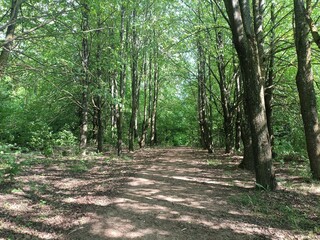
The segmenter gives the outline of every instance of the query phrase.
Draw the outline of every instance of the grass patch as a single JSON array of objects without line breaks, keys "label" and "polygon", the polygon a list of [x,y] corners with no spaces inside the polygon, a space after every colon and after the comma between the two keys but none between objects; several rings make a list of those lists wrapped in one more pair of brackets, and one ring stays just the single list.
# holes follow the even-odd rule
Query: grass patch
[{"label": "grass patch", "polygon": [[320,207],[318,203],[320,197],[316,197],[309,199],[309,197],[302,194],[287,192],[282,192],[255,191],[235,196],[230,197],[231,202],[244,208],[252,212],[255,217],[262,219],[269,225],[273,227],[293,230],[301,232],[302,231],[314,234],[319,234]]},{"label": "grass patch", "polygon": [[75,160],[69,167],[69,171],[72,173],[82,173],[86,172],[92,167],[92,163],[91,163],[87,160],[83,160],[84,159],[80,160]]},{"label": "grass patch", "polygon": [[213,159],[208,159],[207,161],[207,165],[211,167],[215,167],[220,165],[221,164],[219,160]]}]

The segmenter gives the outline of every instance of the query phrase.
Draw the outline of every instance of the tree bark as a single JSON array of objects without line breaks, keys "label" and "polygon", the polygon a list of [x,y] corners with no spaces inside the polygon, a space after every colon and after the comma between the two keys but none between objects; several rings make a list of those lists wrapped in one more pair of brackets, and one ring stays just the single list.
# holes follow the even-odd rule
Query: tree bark
[{"label": "tree bark", "polygon": [[226,63],[225,63],[223,51],[224,47],[222,32],[217,32],[216,37],[216,38],[218,54],[218,62],[217,60],[219,75],[219,80],[220,96],[223,113],[223,121],[225,140],[225,153],[229,153],[232,152],[233,146],[233,113],[231,107],[232,109],[230,102],[230,89],[227,87],[225,70],[226,68]]},{"label": "tree bark", "polygon": [[298,71],[296,77],[296,82],[299,94],[301,113],[303,121],[308,155],[310,163],[311,172],[314,179],[320,180],[320,138],[317,105],[314,84],[314,80],[311,63],[311,48],[308,39],[309,27],[305,17],[304,2],[303,0],[294,0],[295,24],[295,42],[298,61]]},{"label": "tree bark", "polygon": [[[150,135],[150,145],[153,146],[157,144],[157,124],[156,126],[157,120],[157,108],[158,104],[159,84],[159,67],[157,61],[155,60],[154,63],[153,85],[153,92],[152,109],[151,116]],[[154,55],[154,59],[155,59],[157,59],[158,55],[158,51],[157,47],[156,47]]]},{"label": "tree bark", "polygon": [[275,4],[273,1],[271,4],[271,28],[272,28],[270,32],[271,36],[269,60],[268,68],[267,69],[265,89],[265,100],[266,108],[267,124],[271,143],[272,149],[272,155],[274,156],[275,154],[273,146],[274,146],[274,135],[272,119],[273,113],[273,91],[274,73],[275,51],[275,22],[276,20],[274,10],[275,12]]},{"label": "tree bark", "polygon": [[81,28],[83,37],[82,38],[82,49],[81,53],[82,63],[82,73],[81,84],[82,90],[81,109],[81,113],[80,136],[80,150],[82,155],[86,154],[87,143],[88,133],[88,98],[89,76],[89,45],[87,33],[86,33],[89,29],[89,13],[90,9],[88,4],[82,1],[82,19]]},{"label": "tree bark", "polygon": [[11,50],[12,51],[14,35],[16,27],[16,22],[18,18],[18,15],[20,7],[23,1],[24,0],[11,0],[10,16],[9,23],[8,27],[7,28],[4,45],[2,46],[2,50],[0,56],[0,76],[2,75],[6,67],[10,54]]},{"label": "tree bark", "polygon": [[[241,107],[240,102],[241,104],[241,98],[242,94],[240,80],[240,75],[239,73],[235,73],[236,81],[235,93],[236,99],[235,98],[236,104],[236,110],[235,129],[235,150],[239,151],[240,149],[242,135],[241,132],[241,120],[243,113],[242,115]],[[234,72],[239,72],[236,70],[234,70]],[[235,66],[235,63],[234,64]]]},{"label": "tree bark", "polygon": [[244,101],[243,106],[242,114],[241,129],[241,137],[243,144],[243,158],[240,164],[239,165],[240,168],[248,170],[252,172],[255,172],[255,156],[254,158],[252,139],[251,131],[249,122],[249,118],[247,114],[248,110],[244,110],[248,107]]},{"label": "tree bark", "polygon": [[314,40],[314,41],[320,50],[320,35],[316,26],[316,25],[311,17],[312,10],[311,1],[312,0],[307,0],[307,5],[306,14],[307,22],[308,22],[311,33]]},{"label": "tree bark", "polygon": [[[120,101],[118,104],[116,115],[117,135],[117,153],[119,157],[122,153],[122,146],[123,142],[122,138],[123,132],[123,109],[125,93],[125,89],[126,67],[126,62],[124,58],[127,43],[128,39],[128,32],[129,31],[125,31],[125,23],[126,7],[122,3],[121,10],[121,16],[120,37],[120,52],[121,64],[119,76],[119,93]],[[128,21],[127,24],[126,22],[127,26],[126,28],[128,28]],[[125,32],[126,32],[126,37],[124,36]]]},{"label": "tree bark", "polygon": [[144,62],[143,67],[144,87],[144,96],[143,115],[143,119],[141,132],[141,136],[139,142],[139,144],[140,148],[144,148],[146,143],[148,129],[150,124],[150,100],[151,102],[150,95],[150,88],[152,75],[151,72],[152,71],[151,67],[152,65],[151,58],[149,58],[149,65],[147,61],[147,57],[146,56]]},{"label": "tree bark", "polygon": [[244,83],[244,92],[245,100],[248,105],[248,111],[254,156],[256,179],[256,187],[273,190],[276,188],[276,182],[272,164],[272,159],[271,144],[268,131],[264,95],[264,77],[262,73],[259,51],[257,43],[256,34],[253,32],[251,12],[249,4],[247,0],[224,0],[230,22],[234,45],[238,54],[242,74]]},{"label": "tree bark", "polygon": [[129,151],[134,151],[134,141],[136,137],[137,127],[137,119],[138,101],[139,89],[138,68],[138,61],[137,30],[135,24],[136,26],[136,8],[134,8],[133,13],[132,20],[133,24],[132,29],[132,56],[131,77],[131,88],[132,92],[131,111],[131,116],[129,130]]},{"label": "tree bark", "polygon": [[213,152],[212,140],[212,136],[210,132],[210,129],[208,121],[207,105],[206,82],[205,70],[206,66],[205,54],[202,46],[199,40],[197,44],[198,50],[198,112],[199,120],[200,134],[202,146],[204,149],[208,150],[209,154]]}]

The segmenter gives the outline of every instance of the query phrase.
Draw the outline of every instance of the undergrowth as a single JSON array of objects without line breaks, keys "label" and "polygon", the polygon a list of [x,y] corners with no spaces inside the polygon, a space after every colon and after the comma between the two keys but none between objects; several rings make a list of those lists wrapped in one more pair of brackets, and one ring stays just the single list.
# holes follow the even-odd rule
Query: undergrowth
[{"label": "undergrowth", "polygon": [[320,234],[319,222],[320,218],[320,207],[318,203],[320,197],[316,196],[309,197],[307,201],[305,195],[292,192],[280,191],[276,192],[260,191],[251,191],[253,192],[244,193],[230,198],[231,202],[238,205],[242,208],[248,210],[252,213],[252,217],[256,218],[258,222],[262,221],[268,226],[292,230],[301,232],[302,231],[315,235]]}]

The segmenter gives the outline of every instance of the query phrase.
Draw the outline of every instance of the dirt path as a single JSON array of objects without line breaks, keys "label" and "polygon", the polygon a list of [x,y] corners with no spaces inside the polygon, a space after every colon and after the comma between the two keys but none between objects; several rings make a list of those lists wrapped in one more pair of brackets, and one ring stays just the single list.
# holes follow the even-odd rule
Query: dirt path
[{"label": "dirt path", "polygon": [[[188,239],[215,239],[219,240],[234,239],[297,239],[291,232],[270,227],[260,219],[252,216],[245,210],[230,203],[230,198],[253,187],[252,175],[236,168],[238,162],[220,154],[216,155],[218,160],[202,151],[185,148],[170,149],[146,150],[135,154],[134,161],[131,166],[136,174],[128,178],[128,182],[118,189],[120,193],[107,208],[96,209],[94,216],[90,216],[90,223],[86,224],[83,228],[71,235],[70,239]],[[214,166],[208,168],[208,161],[211,157]]]},{"label": "dirt path", "polygon": [[16,185],[0,195],[0,239],[68,239],[72,240],[127,239],[218,239],[304,239],[303,237],[275,224],[264,218],[257,216],[247,209],[231,200],[241,194],[252,191],[253,183],[252,175],[236,168],[239,159],[217,153],[213,155],[208,155],[203,151],[186,148],[142,150],[132,155],[133,159],[125,162],[115,162],[110,165],[101,160],[100,164],[96,163],[92,166],[88,166],[89,170],[81,173],[70,174],[68,162],[34,167],[28,172],[18,177]]}]

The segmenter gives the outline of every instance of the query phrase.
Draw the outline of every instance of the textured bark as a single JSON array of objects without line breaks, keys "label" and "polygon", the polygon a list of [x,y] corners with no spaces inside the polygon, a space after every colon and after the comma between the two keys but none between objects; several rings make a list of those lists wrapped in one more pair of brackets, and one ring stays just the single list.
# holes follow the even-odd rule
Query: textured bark
[{"label": "textured bark", "polygon": [[243,158],[240,164],[239,165],[240,168],[248,170],[254,172],[255,170],[255,160],[253,150],[252,138],[248,115],[246,113],[248,112],[246,102],[244,102],[243,107],[244,108],[242,112],[241,133],[241,137],[243,144]]},{"label": "textured bark", "polygon": [[88,97],[89,75],[89,45],[87,33],[86,33],[89,29],[89,12],[90,10],[88,4],[82,1],[82,19],[81,28],[83,36],[82,39],[82,49],[81,53],[82,65],[82,74],[81,83],[82,91],[81,108],[81,112],[80,135],[80,150],[82,155],[85,155],[86,153],[88,134]]},{"label": "textured bark", "polygon": [[[156,125],[157,121],[157,108],[158,104],[159,84],[159,67],[157,62],[154,62],[154,66],[153,83],[153,91],[152,110],[151,115],[150,134],[150,145],[153,146],[157,144],[157,129]],[[155,49],[155,55],[154,59],[157,59],[158,55],[158,51],[159,50]]]},{"label": "textured bark", "polygon": [[20,7],[23,1],[21,0],[11,0],[10,17],[9,21],[9,25],[7,27],[4,46],[3,44],[2,49],[0,56],[0,76],[2,75],[6,67],[10,54],[12,50],[14,37],[16,26],[16,22],[17,20]]},{"label": "textured bark", "polygon": [[263,44],[264,46],[263,26],[263,16],[265,8],[265,0],[254,0],[253,3],[253,7],[254,27],[254,31],[258,48],[258,53],[261,71],[261,73],[264,77],[266,68],[265,65],[265,56],[264,49]]},{"label": "textured bark", "polygon": [[133,12],[132,20],[133,24],[132,31],[132,51],[131,82],[132,97],[131,102],[131,116],[129,130],[129,151],[133,151],[134,149],[134,141],[136,136],[137,126],[137,119],[138,101],[139,89],[138,68],[138,60],[137,31],[135,26],[136,16],[136,9],[134,9]]},{"label": "textured bark", "polygon": [[311,48],[308,39],[309,28],[305,16],[303,0],[294,0],[295,24],[295,42],[298,61],[298,71],[296,77],[296,82],[299,94],[301,111],[304,128],[308,154],[312,175],[314,179],[320,180],[320,138],[318,116],[316,98],[314,86],[314,81],[311,63]]},{"label": "textured bark", "polygon": [[254,157],[256,178],[256,183],[257,187],[273,190],[276,188],[276,184],[275,177],[272,165],[272,160],[271,145],[268,131],[264,95],[264,77],[262,74],[258,45],[257,44],[256,34],[253,32],[251,12],[248,1],[244,0],[224,0],[230,22],[233,37],[233,41],[238,54],[242,74],[244,83],[244,93],[246,104],[248,104],[248,112]]},{"label": "textured bark", "polygon": [[144,148],[146,144],[147,135],[148,129],[150,125],[150,120],[151,100],[151,92],[152,70],[152,61],[150,57],[149,59],[149,64],[147,63],[147,59],[145,59],[145,61],[143,65],[143,69],[144,75],[143,73],[144,79],[144,95],[143,116],[143,120],[141,130],[141,136],[139,142],[139,144],[140,148]]},{"label": "textured bark", "polygon": [[[124,53],[127,48],[125,42],[127,43],[128,41],[128,32],[129,31],[125,31],[125,22],[126,9],[124,5],[122,5],[121,8],[121,16],[120,37],[120,57],[122,61],[122,62],[119,75],[119,91],[120,103],[118,103],[116,115],[117,137],[117,153],[119,157],[122,153],[122,146],[123,142],[122,138],[123,134],[123,107],[125,94],[125,86],[126,70],[126,66],[125,55]],[[127,21],[127,25],[127,29],[129,25]],[[125,32],[126,32],[126,38],[125,36]]]},{"label": "textured bark", "polygon": [[265,87],[265,103],[266,107],[267,123],[270,139],[272,148],[272,153],[273,157],[275,155],[273,147],[274,145],[274,134],[272,121],[273,111],[273,88],[274,72],[275,50],[275,27],[274,27],[276,23],[275,15],[274,10],[275,12],[275,4],[273,1],[271,4],[271,24],[272,28],[270,33],[271,35],[270,49],[269,52],[270,52],[269,57],[269,61],[266,78],[267,76]]},{"label": "textured bark", "polygon": [[311,17],[312,10],[311,1],[312,0],[307,0],[307,8],[305,13],[306,15],[307,21],[309,25],[310,30],[313,38],[319,49],[320,47],[320,35],[316,25]]},{"label": "textured bark", "polygon": [[212,133],[211,135],[208,119],[207,103],[206,84],[206,76],[205,72],[206,64],[205,54],[202,47],[200,42],[198,41],[197,48],[198,46],[198,112],[199,120],[200,134],[202,146],[204,149],[208,150],[209,154],[213,152],[212,139]]},{"label": "textured bark", "polygon": [[242,135],[241,132],[241,122],[242,114],[240,102],[242,93],[241,88],[240,82],[240,78],[239,74],[236,74],[236,85],[235,92],[237,105],[236,106],[236,110],[235,129],[235,150],[239,151],[240,150],[241,140]]},{"label": "textured bark", "polygon": [[233,118],[234,112],[232,111],[232,107],[230,103],[230,89],[227,87],[225,70],[226,68],[226,64],[224,58],[223,49],[224,51],[224,44],[223,39],[222,32],[217,32],[216,37],[217,46],[218,54],[218,60],[217,62],[219,74],[219,79],[220,97],[223,113],[223,117],[224,121],[223,121],[225,140],[225,153],[229,153],[232,151],[233,147]]},{"label": "textured bark", "polygon": [[[101,30],[98,30],[97,33],[96,39],[98,43],[97,42],[97,47],[95,55],[96,67],[96,81],[97,89],[99,90],[97,95],[93,97],[93,113],[94,111],[93,120],[93,138],[97,144],[97,152],[103,152],[103,142],[104,128],[102,116],[103,101],[101,95],[101,83],[102,75],[101,56],[102,49],[101,42],[102,44],[101,34]],[[102,23],[100,18],[99,16],[97,23],[97,25],[99,29],[102,27]]]},{"label": "textured bark", "polygon": [[98,128],[97,135],[97,152],[103,152],[103,143],[104,129],[102,117],[102,100],[100,96],[98,96],[96,101],[97,103],[97,124]]}]

